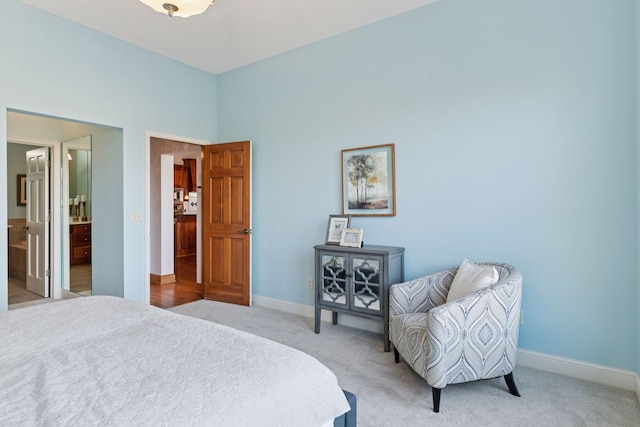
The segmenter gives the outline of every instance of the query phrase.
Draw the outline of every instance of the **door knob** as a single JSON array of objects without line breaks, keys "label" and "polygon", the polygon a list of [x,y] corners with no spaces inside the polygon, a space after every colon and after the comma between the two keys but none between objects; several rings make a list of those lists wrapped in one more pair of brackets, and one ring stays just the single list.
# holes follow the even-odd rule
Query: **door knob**
[{"label": "door knob", "polygon": [[253,231],[249,229],[245,229],[239,232],[246,235],[248,234],[251,234],[252,232]]}]

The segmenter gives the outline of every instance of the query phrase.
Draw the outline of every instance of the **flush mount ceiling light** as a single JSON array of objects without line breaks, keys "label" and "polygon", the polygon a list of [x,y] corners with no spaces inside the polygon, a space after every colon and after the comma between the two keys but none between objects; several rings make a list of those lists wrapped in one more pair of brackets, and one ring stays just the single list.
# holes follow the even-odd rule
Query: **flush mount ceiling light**
[{"label": "flush mount ceiling light", "polygon": [[213,4],[217,0],[139,0],[144,4],[156,11],[162,13],[166,13],[170,16],[189,17],[203,13],[207,8]]}]

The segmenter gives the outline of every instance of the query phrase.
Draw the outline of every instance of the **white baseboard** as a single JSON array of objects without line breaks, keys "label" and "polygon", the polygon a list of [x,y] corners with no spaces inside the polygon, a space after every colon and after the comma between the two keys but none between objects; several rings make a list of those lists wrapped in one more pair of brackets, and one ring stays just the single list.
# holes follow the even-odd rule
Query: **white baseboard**
[{"label": "white baseboard", "polygon": [[252,301],[254,305],[277,310],[307,317],[314,317],[314,308],[310,306],[275,299],[252,294]]},{"label": "white baseboard", "polygon": [[[257,306],[273,309],[289,313],[303,316],[311,318],[315,318],[314,307],[255,295],[252,295],[253,303]],[[382,322],[345,314],[338,315],[338,323],[347,326],[382,334],[383,330]],[[321,320],[325,322],[332,322],[332,313],[323,309],[321,312]]]},{"label": "white baseboard", "polygon": [[634,372],[597,364],[580,361],[523,349],[519,349],[517,363],[519,365],[593,382],[636,392],[638,395],[639,385],[638,374]]},{"label": "white baseboard", "polygon": [[[517,363],[519,365],[606,385],[631,391],[635,391],[640,402],[640,378],[637,373],[610,367],[523,349],[519,349]],[[314,317],[314,307],[260,296],[253,295],[254,305],[312,318]],[[339,324],[374,332],[382,333],[382,323],[377,321],[346,315],[339,315]],[[323,310],[321,320],[331,323],[331,313]]]},{"label": "white baseboard", "polygon": [[77,294],[64,289],[61,289],[61,299],[66,299],[77,298],[81,296]]}]

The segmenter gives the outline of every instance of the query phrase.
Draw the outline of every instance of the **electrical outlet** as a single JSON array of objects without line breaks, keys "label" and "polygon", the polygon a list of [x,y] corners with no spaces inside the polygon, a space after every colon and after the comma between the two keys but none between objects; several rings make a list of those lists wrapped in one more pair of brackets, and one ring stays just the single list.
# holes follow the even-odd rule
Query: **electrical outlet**
[{"label": "electrical outlet", "polygon": [[522,309],[520,312],[520,319],[519,324],[522,326],[524,323],[524,313]]},{"label": "electrical outlet", "polygon": [[307,280],[307,287],[309,290],[313,290],[313,279],[309,278]]}]

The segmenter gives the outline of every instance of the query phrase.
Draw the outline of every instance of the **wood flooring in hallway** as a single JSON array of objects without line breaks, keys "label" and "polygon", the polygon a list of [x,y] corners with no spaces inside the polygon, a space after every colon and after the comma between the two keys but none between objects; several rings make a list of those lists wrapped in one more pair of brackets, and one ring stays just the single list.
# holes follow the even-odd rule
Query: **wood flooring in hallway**
[{"label": "wood flooring in hallway", "polygon": [[202,299],[203,297],[203,285],[196,283],[196,256],[188,256],[175,258],[174,270],[176,277],[176,282],[167,284],[151,284],[150,289],[150,301],[153,306],[164,308],[170,308],[175,306]]}]

